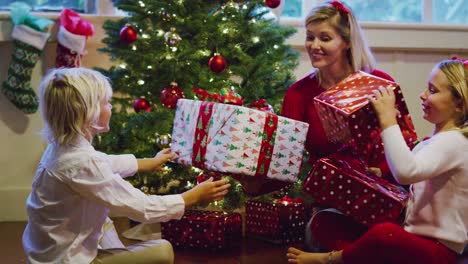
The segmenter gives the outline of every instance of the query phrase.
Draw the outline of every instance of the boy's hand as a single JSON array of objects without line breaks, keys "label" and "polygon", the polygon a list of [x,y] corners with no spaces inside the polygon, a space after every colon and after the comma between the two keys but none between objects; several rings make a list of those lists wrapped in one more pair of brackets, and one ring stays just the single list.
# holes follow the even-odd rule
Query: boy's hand
[{"label": "boy's hand", "polygon": [[228,193],[228,189],[231,185],[229,184],[227,179],[222,179],[214,182],[212,177],[207,180],[202,182],[194,187],[190,190],[183,193],[182,196],[185,202],[186,206],[190,206],[194,204],[201,203],[207,203],[220,200]]},{"label": "boy's hand", "polygon": [[390,86],[386,87],[381,86],[378,90],[374,90],[374,96],[369,96],[368,98],[370,102],[373,106],[380,123],[382,130],[390,126],[397,124],[396,116],[400,113],[395,108],[395,95],[393,90]]},{"label": "boy's hand", "polygon": [[170,153],[171,149],[170,148],[166,148],[164,149],[163,149],[159,152],[158,152],[154,158],[159,165],[157,165],[158,167],[169,161],[173,160],[177,155],[174,153]]},{"label": "boy's hand", "polygon": [[140,159],[137,160],[138,164],[138,172],[149,172],[154,171],[160,169],[162,165],[168,161],[172,160],[177,156],[175,153],[171,153],[169,148],[166,148],[157,153],[155,157],[154,158]]}]

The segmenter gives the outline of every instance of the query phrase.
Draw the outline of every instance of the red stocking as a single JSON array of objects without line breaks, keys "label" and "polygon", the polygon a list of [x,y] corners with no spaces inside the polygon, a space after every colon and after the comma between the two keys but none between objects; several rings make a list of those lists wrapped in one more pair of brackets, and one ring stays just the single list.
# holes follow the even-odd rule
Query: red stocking
[{"label": "red stocking", "polygon": [[57,37],[58,40],[56,62],[56,67],[80,67],[82,58],[86,53],[85,46],[88,37],[93,35],[94,31],[93,25],[89,22],[80,18],[79,14],[69,9],[64,9],[61,14],[60,19],[60,26]]}]

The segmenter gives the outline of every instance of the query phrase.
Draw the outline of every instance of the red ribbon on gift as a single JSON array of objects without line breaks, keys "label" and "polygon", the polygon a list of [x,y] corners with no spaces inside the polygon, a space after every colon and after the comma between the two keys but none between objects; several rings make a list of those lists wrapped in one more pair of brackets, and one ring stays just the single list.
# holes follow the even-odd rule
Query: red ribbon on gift
[{"label": "red ribbon on gift", "polygon": [[220,103],[230,104],[237,105],[243,105],[243,98],[238,94],[234,91],[229,89],[223,88],[220,92]]},{"label": "red ribbon on gift", "polygon": [[271,105],[268,104],[266,99],[260,99],[256,101],[249,104],[248,107],[254,109],[261,111],[274,113],[274,111]]},{"label": "red ribbon on gift", "polygon": [[[199,96],[201,101],[208,101],[212,100],[218,102],[220,101],[220,95],[217,93],[211,93],[206,90],[199,88],[193,88],[194,93]],[[211,100],[208,100],[209,99]]]},{"label": "red ribbon on gift", "polygon": [[261,108],[267,106],[267,102],[266,99],[260,99],[256,101],[249,104],[249,107],[256,108]]},{"label": "red ribbon on gift", "polygon": [[221,89],[219,93],[212,93],[200,88],[193,88],[194,93],[198,95],[199,96],[201,101],[214,101],[220,103],[238,105],[243,105],[243,100],[241,96],[232,90],[228,89],[225,88]]},{"label": "red ribbon on gift", "polygon": [[276,131],[278,126],[278,116],[270,113],[266,113],[265,121],[264,126],[262,137],[262,141],[260,149],[260,153],[258,161],[255,175],[258,176],[265,177],[267,174],[272,158],[273,150],[275,142],[276,135]]},{"label": "red ribbon on gift", "polygon": [[[198,96],[200,101],[212,101],[220,103],[230,104],[243,106],[243,99],[240,95],[233,91],[225,88],[221,89],[219,93],[213,93],[201,88],[196,87],[192,88],[193,92]],[[268,104],[266,99],[260,99],[245,106],[247,107],[261,111],[274,113],[272,106]]]},{"label": "red ribbon on gift", "polygon": [[208,141],[209,122],[213,113],[214,103],[210,102],[202,102],[200,109],[195,132],[195,138],[193,147],[192,160],[192,165],[199,168],[205,168],[205,161],[206,149],[208,144],[207,139]]}]

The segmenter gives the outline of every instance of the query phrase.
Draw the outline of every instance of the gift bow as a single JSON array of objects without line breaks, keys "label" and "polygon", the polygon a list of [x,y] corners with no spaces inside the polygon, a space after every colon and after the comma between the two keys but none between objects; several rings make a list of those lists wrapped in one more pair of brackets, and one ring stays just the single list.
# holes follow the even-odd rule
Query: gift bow
[{"label": "gift bow", "polygon": [[200,100],[203,101],[207,101],[207,99],[221,103],[228,104],[239,105],[243,105],[243,100],[241,96],[232,90],[224,88],[221,89],[219,93],[211,93],[203,89],[199,88],[193,88],[194,93],[200,96]]},{"label": "gift bow", "polygon": [[220,95],[217,93],[211,93],[203,89],[199,88],[193,88],[194,93],[198,95],[199,96],[201,101],[206,101],[207,99],[211,99],[211,100],[219,102]]},{"label": "gift bow", "polygon": [[[228,89],[224,88],[218,93],[212,93],[206,90],[199,88],[193,88],[194,93],[198,95],[201,101],[213,101],[221,103],[238,105],[243,106],[243,100],[241,96],[233,91]],[[247,107],[258,110],[263,111],[274,113],[272,106],[268,104],[267,99],[260,99],[247,105]]]},{"label": "gift bow", "polygon": [[457,60],[463,63],[466,69],[468,70],[468,60],[466,60],[459,58],[455,56],[450,59],[452,60]]}]

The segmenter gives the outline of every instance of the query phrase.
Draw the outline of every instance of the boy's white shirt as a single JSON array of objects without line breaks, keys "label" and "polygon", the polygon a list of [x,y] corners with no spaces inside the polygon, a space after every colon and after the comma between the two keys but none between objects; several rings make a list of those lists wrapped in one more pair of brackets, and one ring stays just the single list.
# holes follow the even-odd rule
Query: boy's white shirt
[{"label": "boy's white shirt", "polygon": [[102,227],[101,235],[99,241],[98,245],[98,249],[110,249],[121,248],[125,248],[125,246],[119,238],[117,231],[114,224],[112,220],[108,217]]},{"label": "boy's white shirt", "polygon": [[459,253],[463,252],[468,240],[468,140],[459,132],[455,130],[440,132],[429,139],[418,144],[411,152],[407,146],[397,124],[384,130],[381,135],[385,146],[385,154],[391,171],[397,181],[411,182],[411,197],[408,203],[405,225],[405,230],[418,235],[435,238],[451,249]]},{"label": "boy's white shirt", "polygon": [[96,151],[86,139],[81,137],[72,144],[64,146],[50,144],[45,151],[41,160],[34,179],[32,191],[27,201],[28,224],[23,235],[23,245],[29,263],[89,263],[96,257],[103,224],[108,218],[109,209],[120,215],[126,215],[136,221],[143,222],[160,222],[181,218],[184,212],[185,204],[181,195],[167,195],[163,196],[147,195],[135,188],[128,182],[121,178],[135,174],[138,167],[136,158],[132,155],[109,155]]}]

